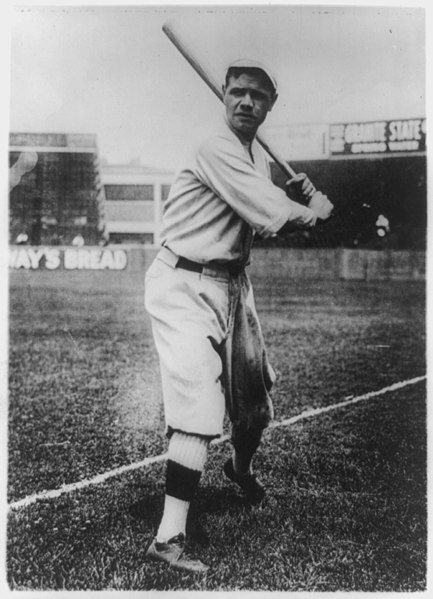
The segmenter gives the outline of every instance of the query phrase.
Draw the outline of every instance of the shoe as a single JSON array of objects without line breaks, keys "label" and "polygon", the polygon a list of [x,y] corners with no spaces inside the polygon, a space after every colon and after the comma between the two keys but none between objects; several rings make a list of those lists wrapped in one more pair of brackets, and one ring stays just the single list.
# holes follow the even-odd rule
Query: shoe
[{"label": "shoe", "polygon": [[155,561],[162,561],[174,568],[193,572],[204,573],[210,568],[200,561],[185,554],[185,537],[183,533],[179,533],[178,535],[170,539],[166,542],[158,542],[155,537],[146,552],[146,557]]},{"label": "shoe", "polygon": [[266,492],[264,487],[254,474],[239,474],[234,471],[232,459],[230,458],[224,463],[223,469],[226,476],[240,487],[244,493],[247,500],[251,505],[257,505],[262,501],[265,496]]}]

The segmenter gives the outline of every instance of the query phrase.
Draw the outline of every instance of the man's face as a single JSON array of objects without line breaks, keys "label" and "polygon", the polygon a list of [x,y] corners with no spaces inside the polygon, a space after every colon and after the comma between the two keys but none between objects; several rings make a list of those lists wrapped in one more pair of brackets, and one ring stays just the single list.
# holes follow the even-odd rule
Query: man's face
[{"label": "man's face", "polygon": [[227,86],[223,86],[223,99],[226,109],[227,118],[231,127],[237,132],[239,136],[247,141],[251,141],[254,137],[259,127],[264,121],[268,113],[272,108],[276,100],[276,96],[266,84],[265,78],[260,74],[256,75],[245,72],[236,77],[231,76]]}]

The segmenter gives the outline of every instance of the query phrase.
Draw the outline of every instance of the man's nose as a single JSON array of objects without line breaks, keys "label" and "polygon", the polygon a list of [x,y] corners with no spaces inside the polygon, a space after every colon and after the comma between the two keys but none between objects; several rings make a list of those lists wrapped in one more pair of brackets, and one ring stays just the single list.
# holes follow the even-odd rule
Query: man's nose
[{"label": "man's nose", "polygon": [[252,108],[253,106],[253,102],[250,94],[249,93],[245,93],[245,94],[242,98],[242,106],[248,108]]}]

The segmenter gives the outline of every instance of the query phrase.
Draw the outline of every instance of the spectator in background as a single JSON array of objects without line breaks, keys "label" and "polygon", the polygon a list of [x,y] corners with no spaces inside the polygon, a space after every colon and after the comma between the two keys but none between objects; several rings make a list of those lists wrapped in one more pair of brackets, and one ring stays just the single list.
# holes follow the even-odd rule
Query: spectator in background
[{"label": "spectator in background", "polygon": [[24,245],[28,243],[29,239],[29,238],[27,234],[28,233],[23,232],[19,233],[16,239],[16,244],[19,245]]},{"label": "spectator in background", "polygon": [[72,245],[75,247],[81,247],[85,245],[85,241],[82,235],[80,234],[79,234],[75,236],[72,241]]}]

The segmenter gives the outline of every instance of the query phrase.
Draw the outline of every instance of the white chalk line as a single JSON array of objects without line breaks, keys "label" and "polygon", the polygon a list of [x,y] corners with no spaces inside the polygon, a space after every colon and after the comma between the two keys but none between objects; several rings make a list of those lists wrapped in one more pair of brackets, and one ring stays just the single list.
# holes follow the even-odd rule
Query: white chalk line
[{"label": "white chalk line", "polygon": [[[146,458],[138,462],[116,468],[96,476],[92,478],[65,485],[57,489],[45,491],[28,496],[20,500],[13,502],[8,505],[8,510],[16,510],[30,505],[40,500],[57,498],[63,494],[79,490],[94,485],[100,484],[113,477],[166,460],[167,452],[153,457]],[[376,391],[366,393],[356,397],[351,397],[341,402],[324,407],[308,409],[293,417],[272,423],[268,428],[287,427],[299,421],[354,404],[363,401],[368,400],[425,380],[428,376],[424,375],[396,383]],[[213,446],[229,441],[230,435],[225,435],[212,441]]]}]

